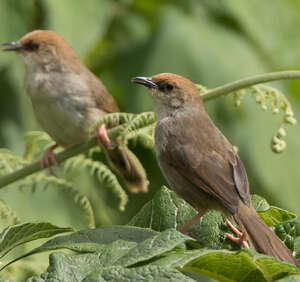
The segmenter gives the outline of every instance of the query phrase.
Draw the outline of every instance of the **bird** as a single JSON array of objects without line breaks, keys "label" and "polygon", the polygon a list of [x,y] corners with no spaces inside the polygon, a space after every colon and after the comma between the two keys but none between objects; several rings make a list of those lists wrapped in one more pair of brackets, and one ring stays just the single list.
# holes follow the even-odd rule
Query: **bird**
[{"label": "bird", "polygon": [[[87,141],[89,137],[89,129],[92,125],[106,114],[119,112],[119,108],[115,101],[99,78],[94,75],[84,64],[74,50],[63,37],[51,30],[35,30],[24,35],[21,39],[3,44],[5,47],[4,51],[14,51],[20,54],[24,61],[25,67],[25,75],[24,82],[27,93],[31,101],[36,119],[44,130],[49,134],[56,143],[46,150],[41,160],[41,166],[51,168],[52,165],[58,165],[53,152],[58,145],[66,148]],[[148,181],[144,171],[140,166],[137,159],[128,148],[120,148],[111,142],[107,135],[105,125],[103,123],[97,131],[97,139],[103,143],[108,152],[109,160],[122,176],[128,189],[132,192],[148,192]]]},{"label": "bird", "polygon": [[285,245],[257,214],[250,200],[249,184],[245,168],[240,158],[229,141],[214,124],[206,112],[202,99],[194,83],[184,77],[170,73],[163,73],[148,77],[132,77],[132,82],[146,86],[153,99],[157,122],[155,130],[155,146],[156,156],[160,167],[170,187],[181,197],[198,211],[197,215],[181,228],[180,232],[185,232],[190,225],[210,210],[222,211],[227,217],[232,217],[242,231],[236,229],[228,219],[226,223],[238,237],[229,234],[225,234],[227,238],[239,243],[245,248],[249,248],[247,240],[256,251],[295,265],[299,269],[299,264]]}]

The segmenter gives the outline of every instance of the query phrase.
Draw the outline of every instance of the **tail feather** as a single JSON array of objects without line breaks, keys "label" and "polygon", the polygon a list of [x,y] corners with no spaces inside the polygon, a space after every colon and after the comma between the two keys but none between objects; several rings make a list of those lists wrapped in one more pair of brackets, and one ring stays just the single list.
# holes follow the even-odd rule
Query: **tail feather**
[{"label": "tail feather", "polygon": [[237,213],[233,216],[236,222],[247,234],[250,242],[253,247],[257,252],[272,256],[280,260],[293,264],[295,264],[298,269],[300,269],[300,265],[296,259],[295,259],[290,251],[280,239],[276,235],[264,222],[258,215],[253,207],[253,206],[248,207],[244,204],[240,203]]},{"label": "tail feather", "polygon": [[107,150],[107,156],[110,162],[110,165],[122,176],[125,183],[129,191],[134,193],[141,192],[147,192],[149,183],[147,179],[146,173],[143,167],[138,159],[128,148],[123,148],[121,149],[117,147],[112,150]]}]

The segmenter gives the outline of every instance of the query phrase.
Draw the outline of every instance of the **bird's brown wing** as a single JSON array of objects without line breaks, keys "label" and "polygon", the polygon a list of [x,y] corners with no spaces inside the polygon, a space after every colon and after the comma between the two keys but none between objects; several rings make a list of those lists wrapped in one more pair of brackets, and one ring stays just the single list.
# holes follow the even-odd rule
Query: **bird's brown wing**
[{"label": "bird's brown wing", "polygon": [[104,85],[99,78],[96,77],[93,73],[89,72],[89,75],[85,78],[88,80],[88,84],[90,88],[90,90],[93,96],[96,103],[97,108],[98,108],[107,113],[119,112],[119,108],[114,99],[108,91]]},{"label": "bird's brown wing", "polygon": [[[205,134],[197,133],[192,136],[187,133],[181,134],[173,139],[172,145],[167,148],[169,165],[173,166],[182,176],[197,187],[210,195],[220,203],[233,214],[235,213],[240,199],[248,206],[250,205],[249,187],[246,173],[243,165],[240,159],[233,149],[231,145],[224,136],[220,133],[218,129],[214,127],[211,135],[209,130]],[[221,142],[214,142],[215,138],[220,138]],[[177,143],[175,146],[173,142]],[[208,144],[212,142],[215,144]]]}]

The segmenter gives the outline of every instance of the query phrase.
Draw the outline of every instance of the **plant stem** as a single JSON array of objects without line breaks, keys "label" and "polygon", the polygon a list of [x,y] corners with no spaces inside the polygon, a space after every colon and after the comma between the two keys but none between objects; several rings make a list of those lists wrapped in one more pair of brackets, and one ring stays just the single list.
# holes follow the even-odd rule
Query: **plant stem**
[{"label": "plant stem", "polygon": [[[29,165],[12,173],[11,173],[0,178],[0,189],[7,185],[12,183],[25,177],[34,173],[42,170],[43,169],[40,164],[40,161],[36,161]],[[91,148],[97,144],[96,137],[92,137],[88,142],[76,145],[73,146],[55,155],[55,157],[58,163],[60,163],[66,160],[67,159],[84,152]],[[108,136],[113,139],[119,134],[121,130],[124,126],[122,125],[123,126],[118,126],[108,130]]]},{"label": "plant stem", "polygon": [[215,88],[210,90],[204,94],[202,96],[204,102],[208,101],[229,93],[242,89],[250,87],[250,86],[262,83],[279,80],[291,80],[300,79],[300,71],[282,71],[280,72],[275,72],[257,75],[238,80]]},{"label": "plant stem", "polygon": [[[238,90],[243,89],[256,84],[279,80],[289,80],[300,79],[300,71],[283,71],[281,72],[276,72],[257,75],[235,81],[212,89],[205,93],[202,97],[205,102],[217,98],[221,96]],[[7,175],[0,178],[0,189],[7,185],[25,177],[38,171],[42,170],[39,160],[19,170]],[[60,163],[71,157],[84,152],[96,145],[96,138],[94,137],[87,142],[82,144],[72,146],[64,151],[55,155],[57,161]],[[110,138],[117,137],[124,125],[122,125],[109,130],[108,129],[108,134]]]}]

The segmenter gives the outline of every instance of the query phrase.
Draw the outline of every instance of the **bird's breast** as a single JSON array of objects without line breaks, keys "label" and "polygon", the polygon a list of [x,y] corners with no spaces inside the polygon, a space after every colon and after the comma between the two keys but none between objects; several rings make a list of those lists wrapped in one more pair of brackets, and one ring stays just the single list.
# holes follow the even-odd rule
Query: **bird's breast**
[{"label": "bird's breast", "polygon": [[[32,103],[37,120],[45,131],[59,144],[63,146],[68,146],[86,141],[88,137],[88,130],[92,123],[99,119],[103,114],[101,110],[97,109],[91,96],[88,88],[78,75],[67,75],[56,73],[43,73],[41,72],[27,77],[25,83],[27,91]],[[89,114],[93,111],[93,115]]]}]

